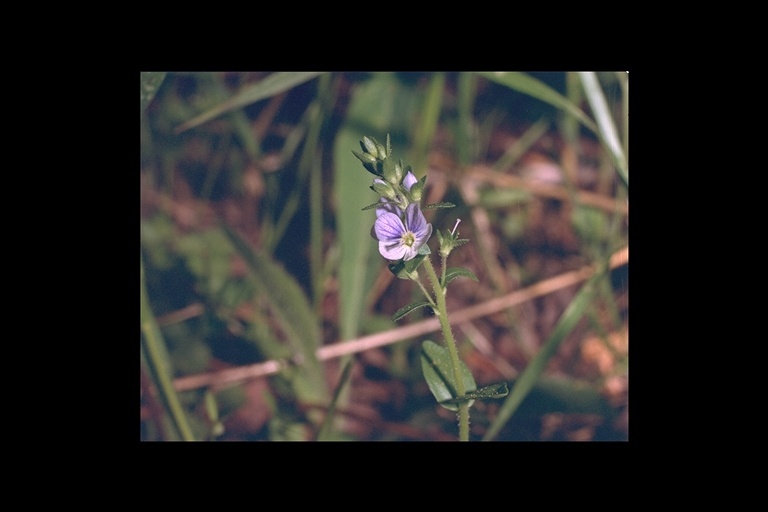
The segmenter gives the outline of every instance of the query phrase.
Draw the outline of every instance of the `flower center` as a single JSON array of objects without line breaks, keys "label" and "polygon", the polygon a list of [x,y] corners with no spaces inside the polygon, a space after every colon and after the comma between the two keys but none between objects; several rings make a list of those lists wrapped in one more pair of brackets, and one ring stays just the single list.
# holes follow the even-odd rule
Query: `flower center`
[{"label": "flower center", "polygon": [[402,244],[409,247],[412,247],[415,242],[415,236],[412,232],[408,231],[402,235],[401,240]]}]

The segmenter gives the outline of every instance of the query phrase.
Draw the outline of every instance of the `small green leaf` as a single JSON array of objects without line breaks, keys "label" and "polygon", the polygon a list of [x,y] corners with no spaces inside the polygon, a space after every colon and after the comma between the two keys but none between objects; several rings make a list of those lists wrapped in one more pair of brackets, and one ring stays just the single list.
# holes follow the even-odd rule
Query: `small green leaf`
[{"label": "small green leaf", "polygon": [[372,204],[371,204],[361,209],[361,211],[364,211],[380,207],[384,204],[381,202],[377,202]]},{"label": "small green leaf", "polygon": [[[450,353],[443,347],[429,340],[422,342],[421,357],[422,372],[430,390],[438,403],[443,407],[452,411],[458,411],[458,405],[445,402],[454,399],[458,393],[453,371],[451,365]],[[460,369],[466,392],[465,396],[477,389],[473,376],[467,366],[460,360]],[[470,399],[468,406],[472,407],[474,400]]]},{"label": "small green leaf", "polygon": [[411,275],[421,264],[426,256],[432,252],[425,243],[413,259],[406,261],[401,260],[396,263],[390,264],[388,266],[389,270],[396,276],[401,279],[411,280]]},{"label": "small green leaf", "polygon": [[392,317],[393,321],[397,321],[418,308],[431,305],[429,302],[425,301],[418,302],[412,303],[399,309]]},{"label": "small green leaf", "polygon": [[459,277],[467,277],[479,283],[479,281],[475,274],[469,270],[465,268],[459,267],[451,267],[446,270],[446,275],[445,282],[440,284],[444,287],[453,280]]},{"label": "small green leaf", "polygon": [[398,205],[400,204],[394,201],[380,201],[375,203],[374,203],[367,206],[361,209],[361,211],[364,211],[376,208],[380,208],[383,207],[388,204]]},{"label": "small green leaf", "polygon": [[438,202],[440,203],[435,203],[422,207],[422,211],[426,211],[441,208],[452,208],[456,206],[455,204],[448,202]]},{"label": "small green leaf", "polygon": [[466,393],[463,397],[446,400],[440,403],[451,404],[457,404],[474,399],[479,399],[502,398],[508,395],[509,390],[506,382],[486,386],[475,391]]}]

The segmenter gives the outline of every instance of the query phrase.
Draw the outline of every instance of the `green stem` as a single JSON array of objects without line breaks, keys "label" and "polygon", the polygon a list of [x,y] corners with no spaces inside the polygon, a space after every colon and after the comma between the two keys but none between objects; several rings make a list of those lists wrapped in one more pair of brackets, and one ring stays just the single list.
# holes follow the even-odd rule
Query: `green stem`
[{"label": "green stem", "polygon": [[441,255],[441,279],[440,283],[442,283],[444,287],[445,285],[446,279],[447,259],[447,255]]},{"label": "green stem", "polygon": [[433,310],[437,308],[437,306],[428,291],[424,286],[419,278],[415,278],[417,279],[411,279],[415,282],[416,282],[424,294],[426,298],[430,304],[433,308]]},{"label": "green stem", "polygon": [[[460,362],[457,348],[448,318],[445,296],[445,290],[441,285],[430,258],[424,258],[424,264],[428,277],[433,287],[437,304],[437,309],[435,312],[439,319],[445,342],[449,352],[458,395],[460,397],[466,394],[464,383],[460,368]],[[458,405],[459,427],[459,441],[469,441],[469,420],[468,403],[465,401]]]}]

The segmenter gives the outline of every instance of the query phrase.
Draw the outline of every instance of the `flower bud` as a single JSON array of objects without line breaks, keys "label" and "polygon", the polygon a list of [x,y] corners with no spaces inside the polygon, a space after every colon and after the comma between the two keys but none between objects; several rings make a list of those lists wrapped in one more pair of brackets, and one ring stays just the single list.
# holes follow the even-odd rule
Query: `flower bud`
[{"label": "flower bud", "polygon": [[375,157],[370,154],[366,153],[361,153],[354,150],[352,150],[353,154],[364,164],[368,164],[375,165],[377,161]]},{"label": "flower bud", "polygon": [[388,153],[386,148],[381,144],[374,140],[376,147],[378,151],[378,158],[383,159],[387,158],[388,157]]},{"label": "flower bud", "polygon": [[424,184],[425,186],[425,180],[419,180],[411,186],[409,193],[410,197],[413,202],[420,202],[422,198],[423,194]]},{"label": "flower bud", "polygon": [[394,186],[399,186],[402,179],[402,167],[396,164],[390,159],[385,159],[383,163],[383,176],[385,180],[389,183]]},{"label": "flower bud", "polygon": [[362,142],[361,140],[361,145],[364,150],[365,151],[374,157],[374,159],[379,158],[380,153],[377,148],[377,145],[380,146],[374,139],[364,136]]},{"label": "flower bud", "polygon": [[391,185],[383,180],[379,179],[375,179],[371,188],[380,195],[390,200],[395,200],[397,195],[396,192]]}]

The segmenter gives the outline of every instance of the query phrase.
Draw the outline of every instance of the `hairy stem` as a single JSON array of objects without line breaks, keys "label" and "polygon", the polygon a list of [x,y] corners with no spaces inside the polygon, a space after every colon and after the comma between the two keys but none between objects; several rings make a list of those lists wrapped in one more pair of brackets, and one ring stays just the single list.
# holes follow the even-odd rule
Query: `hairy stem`
[{"label": "hairy stem", "polygon": [[[425,258],[424,265],[429,279],[433,287],[437,304],[437,308],[436,313],[438,317],[446,344],[449,352],[458,395],[460,397],[465,395],[466,391],[461,373],[459,356],[455,340],[453,336],[447,312],[447,307],[445,297],[445,290],[441,285],[435,270],[431,262],[430,258]],[[468,402],[464,401],[458,405],[459,427],[459,441],[469,441],[469,419]]]},{"label": "hairy stem", "polygon": [[424,294],[426,298],[430,304],[433,308],[434,311],[437,307],[432,297],[426,288],[425,288],[420,279],[416,278],[418,279],[411,279],[415,282],[416,282]]}]

